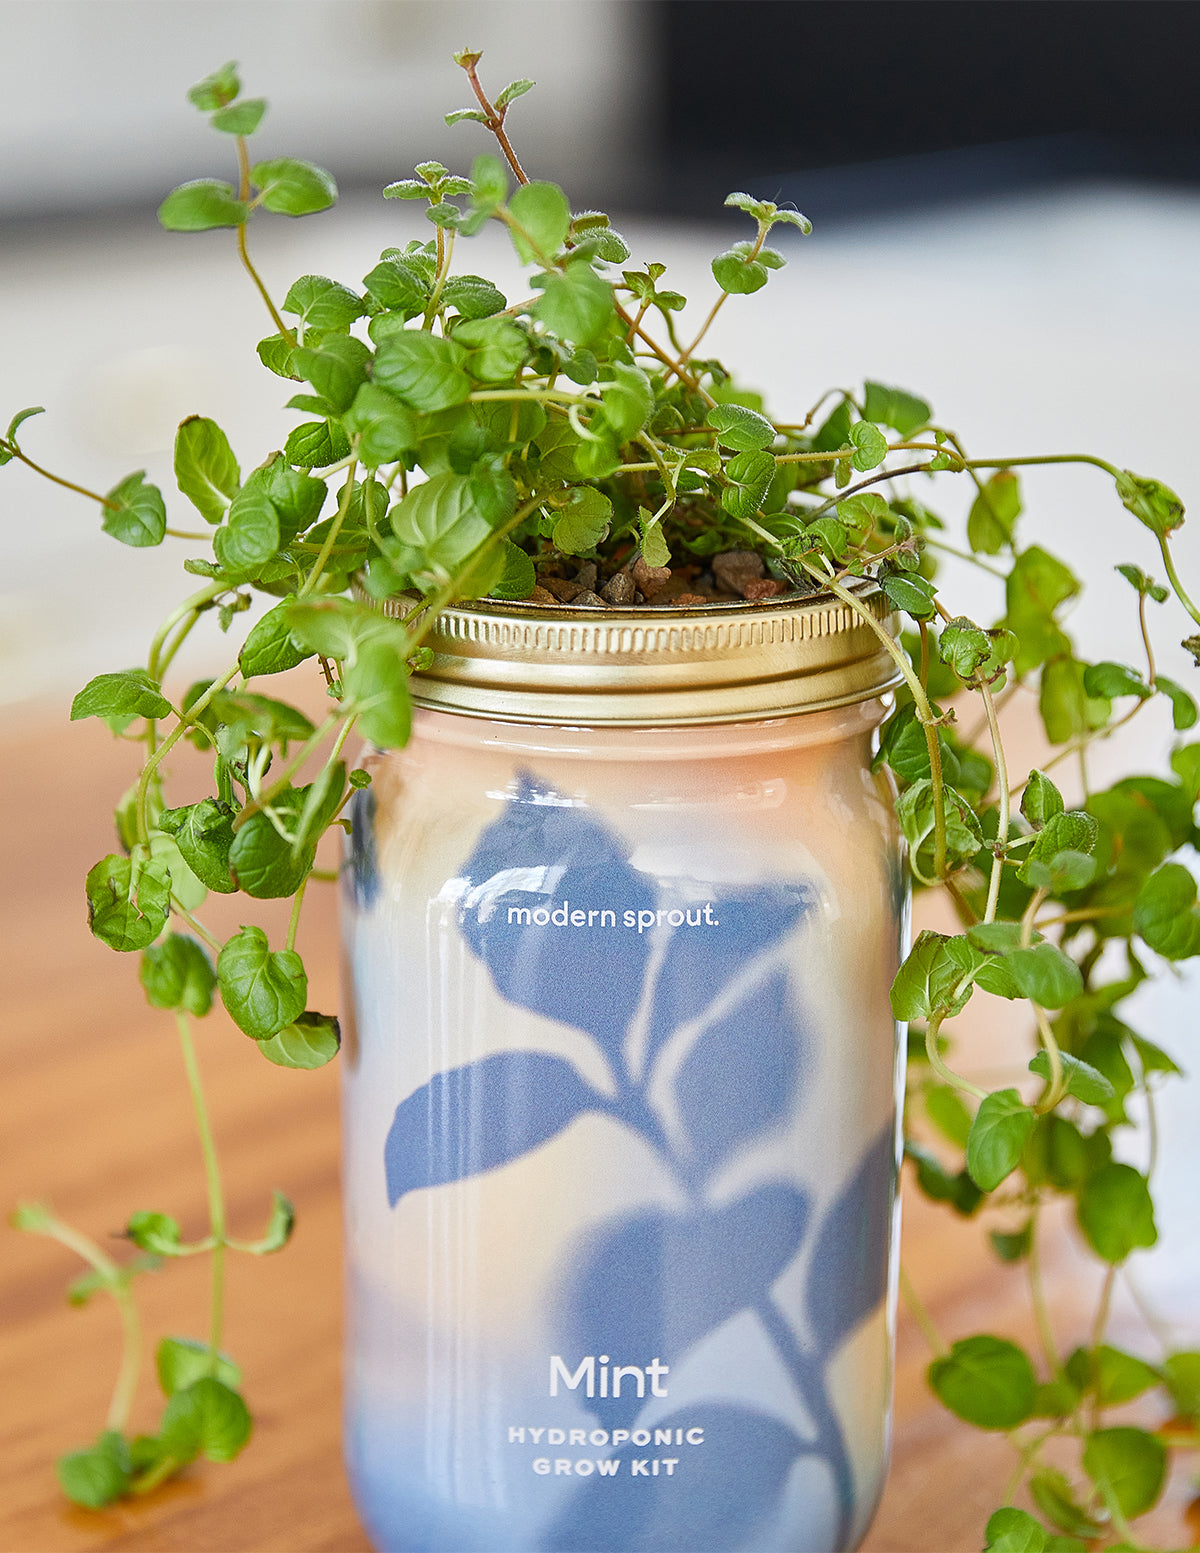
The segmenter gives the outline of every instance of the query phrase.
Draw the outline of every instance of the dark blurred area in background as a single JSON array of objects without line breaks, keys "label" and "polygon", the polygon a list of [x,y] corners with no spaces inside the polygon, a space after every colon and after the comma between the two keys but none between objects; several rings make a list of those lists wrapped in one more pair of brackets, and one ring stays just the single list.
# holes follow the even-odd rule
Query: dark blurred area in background
[{"label": "dark blurred area in background", "polygon": [[0,0],[5,89],[0,96],[0,230],[57,219],[149,211],[181,177],[231,176],[233,151],[184,100],[189,85],[230,58],[240,61],[247,95],[264,94],[272,103],[254,154],[310,156],[333,170],[345,194],[371,194],[431,155],[465,170],[490,140],[479,125],[446,128],[442,116],[471,97],[450,53],[467,45],[484,50],[483,79],[493,93],[516,76],[536,77],[538,90],[516,102],[510,127],[533,176],[562,181],[575,201],[625,212],[714,216],[731,188],[792,200],[823,224],[1058,183],[1152,181],[1200,186],[1200,4],[1195,0],[169,0]]},{"label": "dark blurred area in background", "polygon": [[1136,179],[1196,186],[1200,183],[1200,6],[1192,0],[651,0],[646,33],[660,79],[649,136],[657,154],[659,206],[690,215],[715,209],[728,191],[750,181],[757,195],[793,201],[827,222],[1059,183]]}]

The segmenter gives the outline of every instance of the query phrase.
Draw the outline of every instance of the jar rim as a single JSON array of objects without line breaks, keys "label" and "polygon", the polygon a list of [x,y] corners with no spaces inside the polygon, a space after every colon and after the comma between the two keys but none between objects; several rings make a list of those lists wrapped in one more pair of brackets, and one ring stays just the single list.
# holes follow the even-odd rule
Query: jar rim
[{"label": "jar rim", "polygon": [[[425,638],[433,662],[410,678],[413,701],[419,706],[476,718],[585,726],[718,723],[759,720],[834,707],[878,697],[899,683],[901,673],[877,634],[880,626],[895,638],[899,625],[888,601],[873,579],[850,580],[855,607],[824,591],[758,601],[733,600],[680,608],[668,604],[599,609],[486,599],[443,608]],[[372,601],[389,616],[408,616],[420,600],[403,595]]]}]

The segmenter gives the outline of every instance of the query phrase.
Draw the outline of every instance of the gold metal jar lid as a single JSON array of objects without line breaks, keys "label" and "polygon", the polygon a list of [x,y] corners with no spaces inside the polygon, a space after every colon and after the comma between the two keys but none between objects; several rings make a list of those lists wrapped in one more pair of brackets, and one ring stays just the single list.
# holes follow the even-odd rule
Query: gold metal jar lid
[{"label": "gold metal jar lid", "polygon": [[[418,706],[474,717],[524,723],[554,723],[587,727],[721,723],[760,720],[849,704],[873,698],[899,683],[899,672],[871,626],[842,601],[822,594],[762,603],[729,602],[689,608],[643,606],[627,609],[577,610],[490,600],[444,609],[424,643],[435,653],[431,667],[411,677],[412,696]],[[896,630],[887,600],[872,582],[859,582],[854,591],[873,618]],[[382,608],[392,615],[411,611],[412,598],[383,601]]]}]

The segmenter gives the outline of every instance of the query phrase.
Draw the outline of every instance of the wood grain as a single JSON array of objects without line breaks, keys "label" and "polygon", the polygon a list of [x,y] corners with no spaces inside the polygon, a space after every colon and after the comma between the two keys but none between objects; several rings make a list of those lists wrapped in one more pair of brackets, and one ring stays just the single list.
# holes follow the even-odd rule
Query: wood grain
[{"label": "wood grain", "polygon": [[[46,1240],[4,1229],[0,1273],[2,1408],[0,1412],[0,1550],[19,1553],[370,1553],[343,1479],[339,1441],[340,1283],[336,1072],[295,1073],[274,1068],[221,1016],[204,1022],[197,1040],[226,1176],[234,1234],[260,1233],[273,1186],[284,1190],[298,1206],[298,1233],[282,1257],[232,1260],[227,1346],[240,1359],[257,1421],[254,1444],[233,1465],[199,1465],[154,1497],[94,1513],[65,1506],[53,1478],[52,1460],[89,1440],[100,1428],[117,1364],[117,1321],[108,1300],[71,1309],[62,1296],[78,1268],[68,1253]],[[135,755],[95,724],[50,728],[11,719],[0,731],[4,888],[0,901],[3,1006],[4,1200],[49,1200],[61,1216],[103,1240],[138,1207],[173,1212],[191,1235],[204,1229],[203,1184],[172,1020],[146,1007],[137,982],[135,956],[117,957],[87,934],[82,875],[109,847],[111,797],[130,781]],[[967,1553],[982,1546],[982,1523],[1001,1499],[1013,1457],[1005,1441],[961,1427],[930,1399],[922,1381],[929,1350],[903,1313],[898,1336],[894,1468],[864,1553]],[[978,1229],[916,1200],[906,1205],[905,1262],[940,1326],[953,1337],[976,1329],[1028,1337],[1022,1277],[989,1257]],[[148,1333],[202,1336],[206,1319],[206,1269],[189,1262],[141,1280],[141,1302]],[[314,892],[303,940],[316,1007],[335,1007],[337,952],[333,891]],[[1065,1255],[1052,1260],[1050,1284],[1065,1341],[1080,1333],[1091,1287]],[[1180,1482],[1154,1518],[1165,1547],[1190,1545],[1182,1516],[1188,1489]],[[159,1405],[152,1374],[144,1374],[138,1396],[136,1422],[152,1428]]]}]

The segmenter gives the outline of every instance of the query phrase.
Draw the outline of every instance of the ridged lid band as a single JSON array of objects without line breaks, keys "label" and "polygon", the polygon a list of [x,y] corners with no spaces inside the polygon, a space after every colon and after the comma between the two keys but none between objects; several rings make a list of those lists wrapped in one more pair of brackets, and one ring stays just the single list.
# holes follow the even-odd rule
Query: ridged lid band
[{"label": "ridged lid band", "polygon": [[[872,626],[848,605],[825,594],[767,603],[730,602],[689,609],[645,606],[626,610],[568,610],[490,600],[444,610],[424,642],[435,653],[432,666],[411,678],[412,699],[421,706],[466,716],[524,723],[557,723],[584,727],[721,723],[761,720],[854,703],[880,695],[899,682],[900,674]],[[884,595],[870,582],[855,585],[856,596],[872,618],[894,632],[896,624]],[[412,597],[383,600],[380,607],[392,616],[412,612]]]}]

